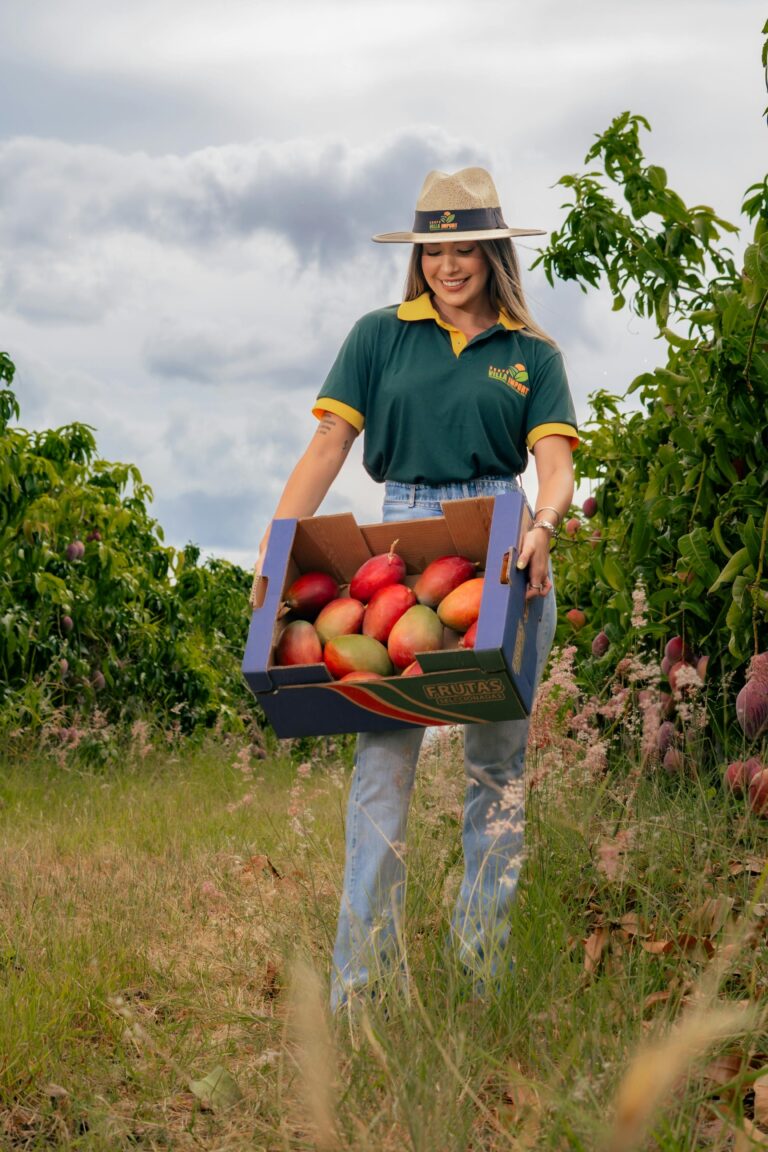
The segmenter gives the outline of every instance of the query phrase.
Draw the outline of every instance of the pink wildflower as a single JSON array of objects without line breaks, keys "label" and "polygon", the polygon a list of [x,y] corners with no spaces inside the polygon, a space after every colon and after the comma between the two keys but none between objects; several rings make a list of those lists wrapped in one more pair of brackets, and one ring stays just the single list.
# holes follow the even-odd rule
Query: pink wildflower
[{"label": "pink wildflower", "polygon": [[633,609],[631,617],[631,624],[633,628],[642,629],[647,625],[647,615],[648,607],[646,591],[642,581],[638,581],[633,591],[632,597]]}]

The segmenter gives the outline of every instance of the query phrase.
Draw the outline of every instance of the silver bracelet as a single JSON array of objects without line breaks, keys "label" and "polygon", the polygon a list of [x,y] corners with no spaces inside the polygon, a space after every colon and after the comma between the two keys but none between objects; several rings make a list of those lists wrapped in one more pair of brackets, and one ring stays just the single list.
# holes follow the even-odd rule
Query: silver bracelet
[{"label": "silver bracelet", "polygon": [[557,509],[552,506],[543,506],[534,512],[534,519],[538,518],[540,512],[544,510],[548,510],[554,512],[557,518],[558,527],[559,526],[563,518]]},{"label": "silver bracelet", "polygon": [[532,529],[538,528],[542,528],[548,531],[551,537],[555,540],[558,536],[558,528],[548,520],[542,518],[536,519],[532,525]]}]

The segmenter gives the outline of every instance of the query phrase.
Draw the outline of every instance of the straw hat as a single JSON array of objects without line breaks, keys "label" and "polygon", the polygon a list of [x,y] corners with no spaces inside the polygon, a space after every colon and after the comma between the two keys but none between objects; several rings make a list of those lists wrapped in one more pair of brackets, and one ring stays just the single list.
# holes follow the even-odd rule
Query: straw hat
[{"label": "straw hat", "polygon": [[544,230],[528,228],[509,228],[504,221],[499,204],[499,197],[490,174],[484,168],[470,167],[451,174],[433,170],[426,177],[417,202],[413,231],[378,234],[371,237],[374,241],[384,243],[424,243],[439,241],[486,240],[508,237],[546,234]]}]

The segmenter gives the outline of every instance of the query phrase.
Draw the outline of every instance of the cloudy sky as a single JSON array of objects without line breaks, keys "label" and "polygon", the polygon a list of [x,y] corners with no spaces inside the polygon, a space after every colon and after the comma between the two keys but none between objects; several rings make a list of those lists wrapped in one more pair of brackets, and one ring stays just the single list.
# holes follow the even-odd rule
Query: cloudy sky
[{"label": "cloudy sky", "polygon": [[[765,83],[759,60],[765,5],[754,0],[497,0],[179,0],[6,0],[0,14],[0,346],[15,359],[23,426],[37,429],[81,420],[96,427],[101,456],[136,463],[155,492],[154,512],[174,545],[189,541],[250,566],[283,482],[315,426],[309,407],[349,327],[362,312],[398,300],[408,249],[370,244],[371,233],[408,227],[425,172],[477,163],[492,169],[508,223],[553,229],[562,221],[564,193],[553,186],[561,174],[578,170],[594,137],[625,109],[645,115],[654,127],[644,149],[689,203],[707,203],[737,221],[742,192],[766,172]],[[533,311],[564,349],[580,420],[588,418],[588,393],[601,386],[618,391],[662,355],[650,332],[626,313],[613,314],[604,298],[564,285],[553,292],[535,272],[525,280]],[[321,510],[352,509],[362,522],[377,519],[381,494],[363,471],[356,453]],[[535,257],[535,237],[520,251],[525,265]]]}]

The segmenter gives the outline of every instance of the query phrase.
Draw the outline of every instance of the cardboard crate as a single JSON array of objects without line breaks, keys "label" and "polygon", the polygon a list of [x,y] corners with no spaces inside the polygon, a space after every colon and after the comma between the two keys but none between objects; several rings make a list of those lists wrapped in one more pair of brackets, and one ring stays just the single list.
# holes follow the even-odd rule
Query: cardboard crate
[{"label": "cardboard crate", "polygon": [[[525,600],[526,574],[515,568],[520,542],[532,519],[522,493],[512,492],[496,496],[444,502],[442,516],[403,522],[359,526],[351,514],[274,520],[243,661],[243,674],[278,736],[291,737],[363,731],[383,731],[404,726],[491,722],[525,717],[532,707],[536,657],[535,633],[541,618],[542,600]],[[387,551],[397,538],[397,551],[407,564],[406,582],[412,584],[430,561],[445,555],[459,554],[479,563],[485,578],[475,649],[458,648],[459,635],[446,628],[442,650],[417,656],[425,674],[411,677],[394,676],[378,681],[335,683],[324,665],[275,666],[274,648],[289,617],[279,615],[288,587],[302,572],[325,571],[346,586],[364,560]]]}]

